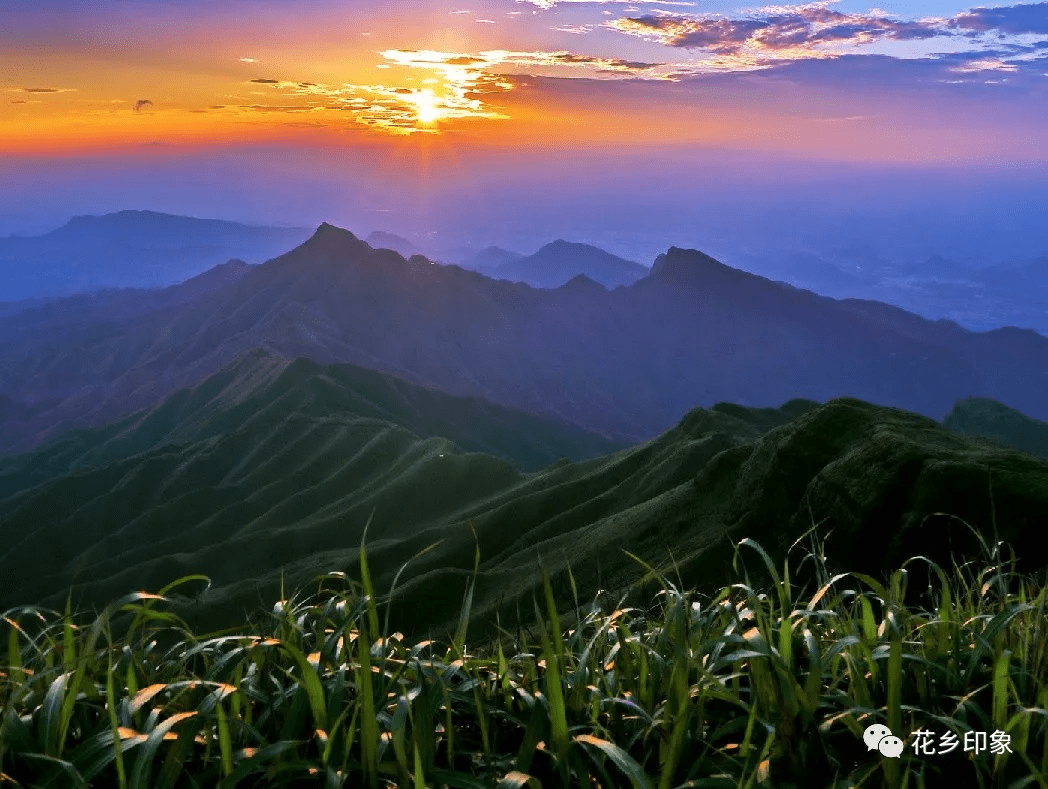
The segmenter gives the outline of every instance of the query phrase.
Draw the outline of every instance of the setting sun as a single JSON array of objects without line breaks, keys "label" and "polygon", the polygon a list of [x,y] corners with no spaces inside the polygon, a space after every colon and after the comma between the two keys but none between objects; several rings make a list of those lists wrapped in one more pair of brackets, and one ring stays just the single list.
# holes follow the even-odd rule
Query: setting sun
[{"label": "setting sun", "polygon": [[429,125],[446,116],[440,99],[430,87],[411,94],[409,99],[415,109],[419,122]]}]

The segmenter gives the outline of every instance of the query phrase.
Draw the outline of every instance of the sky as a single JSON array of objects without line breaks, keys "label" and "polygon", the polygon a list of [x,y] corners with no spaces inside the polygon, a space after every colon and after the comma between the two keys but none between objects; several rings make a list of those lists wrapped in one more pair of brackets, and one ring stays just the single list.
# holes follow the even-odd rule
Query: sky
[{"label": "sky", "polygon": [[1016,216],[1044,197],[1048,153],[1048,2],[985,7],[941,0],[874,7],[853,0],[765,6],[722,1],[468,0],[453,3],[305,0],[5,0],[0,19],[0,179],[0,233],[42,232],[74,214],[140,207],[257,222],[304,225],[334,220],[357,230],[390,229],[451,243],[533,244],[540,237],[572,232],[642,256],[685,236],[717,246],[716,234],[738,240],[748,231],[724,229],[739,212],[762,217],[765,237],[806,217],[878,214],[878,228],[893,221],[882,205],[939,202],[945,225],[970,229],[971,211]]}]

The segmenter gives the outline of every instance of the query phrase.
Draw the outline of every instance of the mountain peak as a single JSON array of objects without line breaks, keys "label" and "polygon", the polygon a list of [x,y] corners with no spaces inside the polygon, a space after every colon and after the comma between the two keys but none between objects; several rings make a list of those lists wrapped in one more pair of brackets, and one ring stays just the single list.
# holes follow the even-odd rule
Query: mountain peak
[{"label": "mountain peak", "polygon": [[656,259],[651,269],[653,275],[668,269],[672,270],[687,266],[699,265],[725,267],[722,263],[698,250],[679,248],[672,245],[667,252],[659,255]]},{"label": "mountain peak", "polygon": [[565,292],[576,292],[585,293],[606,292],[608,288],[583,273],[572,278],[558,289]]},{"label": "mountain peak", "polygon": [[573,242],[562,239],[557,239],[546,244],[535,253],[535,256],[552,253],[559,254],[569,254],[594,256],[598,256],[610,258],[616,258],[618,257],[600,248],[593,245],[580,242]]},{"label": "mountain peak", "polygon": [[723,276],[729,272],[741,273],[699,250],[670,247],[667,252],[659,255],[653,263],[650,273],[651,277],[660,279],[693,281],[699,278],[703,278],[713,275]]},{"label": "mountain peak", "polygon": [[361,240],[356,237],[353,233],[347,230],[337,227],[324,221],[317,229],[311,238],[306,241],[305,244],[316,246],[321,245],[326,246],[351,243],[353,246],[364,244]]}]

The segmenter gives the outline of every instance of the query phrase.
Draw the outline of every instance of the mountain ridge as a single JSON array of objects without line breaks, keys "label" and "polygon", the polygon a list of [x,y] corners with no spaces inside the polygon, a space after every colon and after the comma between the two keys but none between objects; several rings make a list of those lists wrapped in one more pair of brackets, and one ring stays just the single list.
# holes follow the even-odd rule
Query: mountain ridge
[{"label": "mountain ridge", "polygon": [[[849,569],[872,573],[918,551],[942,563],[972,535],[944,511],[986,532],[994,522],[1027,562],[1038,563],[1045,555],[1036,538],[1048,507],[1048,461],[953,434],[928,417],[845,398],[824,404],[795,399],[777,408],[751,408],[729,403],[691,410],[669,431],[640,445],[578,462],[557,462],[527,475],[489,454],[464,451],[460,443],[433,434],[435,425],[451,426],[462,440],[499,409],[472,400],[449,421],[440,411],[447,398],[375,373],[288,359],[259,350],[149,411],[104,428],[71,433],[28,454],[0,459],[0,572],[8,581],[0,590],[0,608],[25,602],[61,606],[72,583],[75,606],[99,605],[133,589],[155,589],[184,574],[204,572],[214,583],[194,599],[176,598],[176,610],[197,626],[229,626],[258,599],[332,569],[354,573],[365,524],[370,522],[369,561],[381,595],[411,556],[392,603],[393,623],[408,633],[441,635],[454,624],[477,548],[482,561],[473,598],[477,623],[489,628],[497,612],[506,626],[541,586],[540,563],[562,591],[569,567],[581,596],[632,587],[639,573],[624,549],[691,584],[717,584],[731,564],[733,540],[755,538],[777,557],[817,519],[830,531],[827,553]],[[415,432],[398,424],[397,401],[428,426]],[[535,435],[525,417],[508,435]]]},{"label": "mountain ridge", "polygon": [[63,325],[31,333],[0,332],[0,394],[33,413],[29,418],[0,423],[0,447],[26,448],[68,426],[99,425],[209,376],[242,352],[263,346],[287,356],[307,356],[323,363],[344,362],[391,373],[414,383],[458,395],[472,395],[534,413],[544,413],[614,438],[640,440],[657,435],[692,407],[726,400],[753,407],[803,397],[822,402],[845,395],[906,408],[937,419],[965,396],[989,396],[1036,418],[1048,418],[1048,340],[1013,328],[980,334],[873,302],[837,301],[731,268],[699,252],[673,247],[655,271],[632,284],[609,291],[592,287],[545,290],[493,279],[461,268],[407,261],[393,250],[375,250],[349,232],[325,223],[302,245],[261,265],[250,267],[239,280],[178,311],[160,311],[81,327],[75,349]]}]

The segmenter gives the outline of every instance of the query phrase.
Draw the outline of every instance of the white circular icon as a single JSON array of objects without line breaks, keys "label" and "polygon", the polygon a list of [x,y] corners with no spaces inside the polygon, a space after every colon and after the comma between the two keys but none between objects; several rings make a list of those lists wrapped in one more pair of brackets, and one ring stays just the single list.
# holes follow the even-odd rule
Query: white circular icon
[{"label": "white circular icon", "polygon": [[880,739],[891,734],[890,728],[883,724],[874,724],[867,727],[863,735],[863,738],[869,750],[877,750]]},{"label": "white circular icon", "polygon": [[888,735],[880,740],[878,744],[878,749],[882,755],[891,758],[898,758],[901,754],[904,748],[904,744],[902,739],[893,735]]},{"label": "white circular icon", "polygon": [[903,739],[893,735],[888,727],[883,724],[872,724],[864,730],[863,738],[869,750],[878,750],[883,756],[891,758],[899,758],[904,748]]}]

